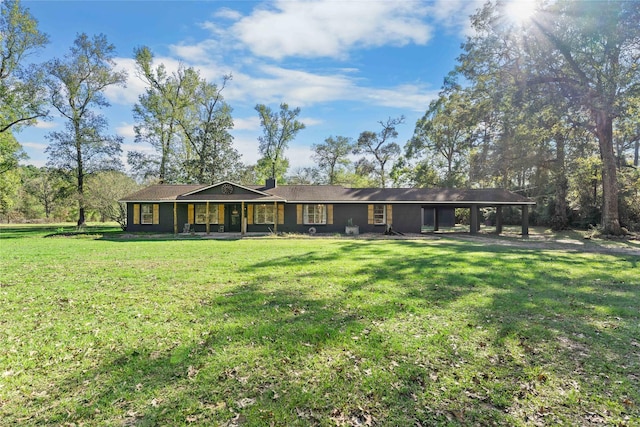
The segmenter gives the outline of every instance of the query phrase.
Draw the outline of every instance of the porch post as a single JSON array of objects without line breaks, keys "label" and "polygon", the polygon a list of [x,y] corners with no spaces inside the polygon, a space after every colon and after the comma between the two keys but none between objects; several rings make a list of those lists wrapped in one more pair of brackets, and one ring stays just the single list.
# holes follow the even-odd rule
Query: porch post
[{"label": "porch post", "polygon": [[470,209],[471,209],[470,216],[470,234],[474,235],[477,234],[479,226],[478,215],[478,206],[474,205],[472,205]]},{"label": "porch post", "polygon": [[277,234],[278,214],[277,203],[277,201],[274,201],[274,234]]},{"label": "porch post", "polygon": [[522,211],[522,236],[524,237],[528,237],[529,235],[529,220],[528,209],[528,205],[522,205],[521,209]]},{"label": "porch post", "polygon": [[206,234],[209,235],[210,233],[210,219],[209,221],[210,210],[209,201],[207,201],[206,204]]},{"label": "porch post", "polygon": [[497,206],[496,209],[496,233],[501,235],[502,231],[503,225],[502,206]]},{"label": "porch post", "polygon": [[178,234],[177,212],[177,202],[174,202],[173,213],[173,220],[174,230],[174,234]]},{"label": "porch post", "polygon": [[438,206],[434,207],[434,232],[437,231],[439,231],[439,219]]},{"label": "porch post", "polygon": [[244,235],[245,235],[246,231],[246,225],[245,210],[245,206],[244,201],[241,201],[241,234]]}]

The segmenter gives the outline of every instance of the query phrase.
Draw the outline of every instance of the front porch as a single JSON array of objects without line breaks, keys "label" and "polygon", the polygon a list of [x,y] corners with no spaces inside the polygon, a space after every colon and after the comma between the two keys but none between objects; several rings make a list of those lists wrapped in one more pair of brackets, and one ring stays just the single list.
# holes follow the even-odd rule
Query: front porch
[{"label": "front porch", "polygon": [[[278,233],[278,224],[283,225],[284,213],[284,203],[273,202],[263,203],[251,203],[244,201],[240,201],[229,203],[207,201],[195,203],[191,202],[173,202],[173,234],[184,234],[201,233],[207,236],[211,235],[230,234],[248,235],[250,227],[254,229],[251,233]],[[268,206],[272,210],[273,220],[265,220],[264,224],[256,222],[254,218],[254,211],[261,206]]]}]

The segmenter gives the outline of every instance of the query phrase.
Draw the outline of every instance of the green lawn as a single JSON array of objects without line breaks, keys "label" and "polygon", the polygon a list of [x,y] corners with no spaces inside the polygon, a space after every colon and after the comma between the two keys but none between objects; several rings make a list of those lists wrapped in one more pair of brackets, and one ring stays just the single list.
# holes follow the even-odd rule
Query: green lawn
[{"label": "green lawn", "polygon": [[495,240],[465,241],[452,237],[418,240],[376,240],[333,238],[266,238],[237,240],[122,238],[115,228],[87,229],[87,235],[43,238],[60,227],[0,227],[0,425],[154,426],[159,425],[327,426],[344,425],[430,426],[435,425],[640,425],[640,257],[504,246]]}]

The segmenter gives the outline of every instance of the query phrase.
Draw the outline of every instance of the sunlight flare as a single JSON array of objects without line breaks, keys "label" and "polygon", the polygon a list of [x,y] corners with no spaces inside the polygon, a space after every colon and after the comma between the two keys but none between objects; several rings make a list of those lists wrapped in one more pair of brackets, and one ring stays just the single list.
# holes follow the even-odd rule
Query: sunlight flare
[{"label": "sunlight flare", "polygon": [[512,22],[519,25],[526,23],[536,12],[536,2],[533,0],[511,0],[506,3],[504,11],[507,18]]}]

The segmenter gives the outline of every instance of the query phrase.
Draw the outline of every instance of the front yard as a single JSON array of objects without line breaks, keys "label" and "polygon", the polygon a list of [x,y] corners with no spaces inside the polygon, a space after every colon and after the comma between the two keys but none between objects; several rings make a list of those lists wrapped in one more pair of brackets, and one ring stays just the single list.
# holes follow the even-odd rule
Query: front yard
[{"label": "front yard", "polygon": [[255,238],[242,240],[123,238],[112,230],[95,229],[82,236],[43,238],[43,230],[2,227],[0,231],[0,418],[5,425],[245,425],[249,426],[334,425],[640,425],[640,256],[631,253],[583,251],[581,246],[560,242],[545,246],[502,238],[441,236],[436,239]]}]

